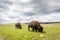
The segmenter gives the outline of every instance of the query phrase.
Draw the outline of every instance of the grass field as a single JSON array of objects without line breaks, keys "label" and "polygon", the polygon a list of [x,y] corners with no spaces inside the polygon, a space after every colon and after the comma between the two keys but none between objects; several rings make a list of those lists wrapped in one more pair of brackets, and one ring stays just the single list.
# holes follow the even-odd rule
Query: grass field
[{"label": "grass field", "polygon": [[22,29],[16,29],[14,25],[15,24],[0,24],[0,40],[60,40],[60,23],[58,24],[41,24],[44,28],[44,33],[43,33],[38,32],[28,31],[27,24],[22,24]]}]

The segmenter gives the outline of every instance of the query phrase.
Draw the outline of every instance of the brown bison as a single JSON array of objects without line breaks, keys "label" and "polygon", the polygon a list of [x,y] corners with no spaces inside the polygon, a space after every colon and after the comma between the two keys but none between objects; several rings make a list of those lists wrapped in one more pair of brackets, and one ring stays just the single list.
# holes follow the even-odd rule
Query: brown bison
[{"label": "brown bison", "polygon": [[37,31],[42,32],[43,31],[43,27],[39,24],[41,23],[37,21],[33,21],[29,23],[28,24],[28,31],[29,31],[31,27],[32,29],[32,31]]},{"label": "brown bison", "polygon": [[21,23],[16,23],[15,26],[18,30],[19,27],[21,30]]}]

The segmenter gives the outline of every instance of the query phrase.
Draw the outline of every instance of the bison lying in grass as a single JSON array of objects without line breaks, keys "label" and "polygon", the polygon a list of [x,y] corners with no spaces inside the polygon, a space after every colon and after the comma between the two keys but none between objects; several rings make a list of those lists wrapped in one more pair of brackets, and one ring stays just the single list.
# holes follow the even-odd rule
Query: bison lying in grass
[{"label": "bison lying in grass", "polygon": [[16,23],[15,26],[18,30],[18,28],[21,29],[21,23]]},{"label": "bison lying in grass", "polygon": [[33,21],[29,23],[28,24],[28,31],[29,31],[31,27],[32,29],[32,31],[36,31],[43,32],[43,28],[38,21]]}]

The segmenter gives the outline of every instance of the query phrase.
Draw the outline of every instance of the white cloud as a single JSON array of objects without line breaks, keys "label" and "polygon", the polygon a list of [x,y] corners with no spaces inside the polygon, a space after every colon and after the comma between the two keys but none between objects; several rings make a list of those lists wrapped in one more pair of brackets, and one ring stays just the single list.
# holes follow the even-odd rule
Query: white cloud
[{"label": "white cloud", "polygon": [[[58,10],[59,9],[58,7],[60,6],[60,4],[58,2],[56,2],[56,0],[50,0],[50,1],[48,1],[46,0],[46,1],[44,1],[42,0],[42,1],[41,0],[35,0],[35,1],[32,1],[32,0],[9,0],[12,4],[8,4],[8,5],[7,4],[4,4],[6,6],[7,5],[8,9],[5,9],[5,10],[7,10],[7,11],[2,11],[0,12],[0,19],[7,20],[8,22],[21,22],[24,23],[24,22],[29,22],[33,20],[36,20],[41,22],[57,22],[57,21],[60,21],[60,16],[59,15],[60,15],[60,12],[56,12],[56,11],[54,11],[54,10],[57,10],[60,11]],[[1,4],[0,6],[2,6]],[[0,9],[1,11],[2,9]],[[52,12],[53,10],[54,12]],[[36,2],[37,1],[37,2]],[[40,1],[41,1],[41,2]],[[4,8],[3,8],[4,9]],[[58,8],[58,9],[57,8]],[[30,14],[31,13],[31,14]],[[27,16],[28,15],[28,16]]]},{"label": "white cloud", "polygon": [[19,0],[24,3],[29,2],[31,1],[29,0]]},{"label": "white cloud", "polygon": [[31,7],[27,7],[21,10],[24,12],[32,12],[33,8]]}]

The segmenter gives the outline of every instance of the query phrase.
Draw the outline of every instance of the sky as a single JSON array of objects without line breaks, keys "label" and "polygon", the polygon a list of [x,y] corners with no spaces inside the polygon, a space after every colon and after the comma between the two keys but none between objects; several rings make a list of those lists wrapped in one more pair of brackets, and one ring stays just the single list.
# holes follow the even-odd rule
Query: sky
[{"label": "sky", "polygon": [[26,23],[34,20],[41,22],[60,22],[60,0],[0,0],[0,23],[8,23],[13,22],[11,23],[16,22]]}]

